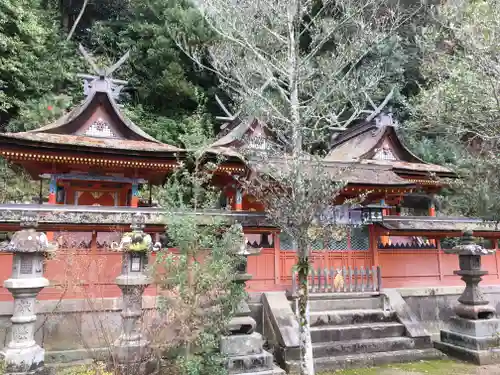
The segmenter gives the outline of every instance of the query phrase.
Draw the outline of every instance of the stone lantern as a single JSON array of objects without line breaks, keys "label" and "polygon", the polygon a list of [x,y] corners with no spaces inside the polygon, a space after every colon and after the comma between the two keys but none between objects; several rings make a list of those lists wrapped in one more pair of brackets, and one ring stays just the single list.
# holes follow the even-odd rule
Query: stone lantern
[{"label": "stone lantern", "polygon": [[[221,353],[228,358],[226,364],[229,374],[238,374],[258,372],[262,375],[279,374],[284,374],[285,372],[274,364],[273,355],[263,349],[264,341],[261,334],[255,331],[256,325],[256,321],[250,314],[251,312],[247,302],[243,300],[238,307],[238,309],[226,328],[228,335],[222,337],[220,347]],[[247,272],[247,257],[260,254],[262,249],[258,249],[247,247],[245,238],[242,231],[242,240],[236,251],[237,255],[242,257],[242,261],[237,267],[234,282],[243,285],[249,280],[253,277]]]},{"label": "stone lantern", "polygon": [[2,251],[13,253],[12,274],[10,278],[4,281],[4,286],[14,297],[14,310],[12,318],[11,339],[2,352],[6,367],[5,374],[32,374],[42,369],[44,364],[44,350],[34,340],[36,316],[35,311],[36,297],[43,288],[49,285],[49,281],[43,277],[44,265],[44,259],[47,254],[56,250],[56,245],[49,244],[47,237],[44,233],[36,231],[37,223],[36,213],[28,212],[22,214],[21,223],[22,230],[15,233],[10,242]]},{"label": "stone lantern", "polygon": [[500,351],[498,335],[500,331],[500,320],[496,318],[496,310],[485,298],[479,287],[479,283],[488,272],[481,270],[481,256],[493,254],[495,250],[489,250],[475,243],[472,232],[468,231],[463,234],[461,244],[445,252],[449,254],[458,254],[460,270],[453,272],[460,276],[466,285],[464,292],[458,299],[459,304],[455,306],[454,311],[457,316],[450,318],[450,330],[440,330],[441,342],[436,343],[436,347],[448,354],[480,365],[500,362]]},{"label": "stone lantern", "polygon": [[117,249],[122,252],[122,272],[116,279],[116,283],[121,290],[123,298],[122,317],[122,332],[114,344],[114,353],[119,372],[131,374],[144,373],[150,354],[149,341],[144,337],[138,324],[142,316],[142,298],[144,290],[152,281],[145,271],[147,266],[149,253],[154,249],[151,236],[143,231],[145,224],[145,217],[140,214],[135,214],[132,219],[131,232],[125,233]]}]

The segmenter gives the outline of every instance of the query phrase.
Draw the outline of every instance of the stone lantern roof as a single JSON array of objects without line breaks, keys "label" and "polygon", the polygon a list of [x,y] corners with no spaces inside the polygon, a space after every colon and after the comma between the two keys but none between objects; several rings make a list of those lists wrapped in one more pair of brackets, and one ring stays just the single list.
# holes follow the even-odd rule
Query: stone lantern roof
[{"label": "stone lantern roof", "polygon": [[125,252],[147,252],[154,251],[158,250],[161,245],[157,244],[153,244],[151,235],[144,232],[145,223],[146,219],[145,216],[137,212],[136,214],[132,216],[132,222],[131,227],[132,231],[123,234],[121,241],[117,248],[117,250]]},{"label": "stone lantern roof", "polygon": [[9,244],[2,249],[0,251],[15,253],[50,253],[58,249],[56,244],[49,243],[48,239],[45,233],[36,231],[38,225],[36,212],[23,212],[21,219],[21,224],[22,230],[15,232]]},{"label": "stone lantern roof", "polygon": [[479,255],[489,255],[495,252],[495,251],[491,249],[487,249],[482,246],[474,241],[473,232],[471,231],[465,231],[463,234],[462,240],[460,244],[448,250],[443,250],[449,254],[466,255],[470,255],[474,256]]}]

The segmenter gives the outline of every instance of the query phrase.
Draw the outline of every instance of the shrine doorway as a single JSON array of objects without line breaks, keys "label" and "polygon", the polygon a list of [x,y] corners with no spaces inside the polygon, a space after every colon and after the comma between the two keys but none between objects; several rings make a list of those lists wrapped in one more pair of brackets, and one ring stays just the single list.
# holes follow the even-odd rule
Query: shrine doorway
[{"label": "shrine doorway", "polygon": [[118,206],[120,201],[119,193],[116,191],[75,191],[75,205],[100,206]]}]

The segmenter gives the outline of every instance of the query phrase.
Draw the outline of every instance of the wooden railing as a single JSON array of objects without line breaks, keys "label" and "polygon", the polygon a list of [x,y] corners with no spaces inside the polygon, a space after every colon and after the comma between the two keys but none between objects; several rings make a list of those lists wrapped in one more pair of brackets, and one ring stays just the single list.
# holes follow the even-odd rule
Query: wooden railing
[{"label": "wooden railing", "polygon": [[[381,272],[380,267],[357,267],[327,268],[323,269],[319,268],[317,270],[311,269],[309,273],[308,285],[310,293],[336,293],[359,292],[380,292],[382,283]],[[293,294],[297,294],[298,290],[297,278],[298,274],[296,270],[292,270],[292,290]]]}]

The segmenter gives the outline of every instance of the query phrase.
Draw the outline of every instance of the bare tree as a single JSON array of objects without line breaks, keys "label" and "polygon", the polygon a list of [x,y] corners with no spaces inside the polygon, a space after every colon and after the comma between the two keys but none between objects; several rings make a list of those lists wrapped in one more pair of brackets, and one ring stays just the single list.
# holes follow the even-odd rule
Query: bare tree
[{"label": "bare tree", "polygon": [[[374,118],[392,98],[394,91],[387,81],[390,74],[386,55],[381,59],[380,49],[394,47],[398,42],[396,29],[410,19],[419,9],[403,12],[397,2],[380,0],[198,0],[194,3],[201,11],[204,20],[214,32],[215,42],[206,48],[196,50],[185,35],[175,34],[179,47],[199,65],[217,74],[223,87],[234,100],[234,111],[240,116],[250,116],[259,119],[275,136],[275,147],[262,154],[248,148],[244,155],[259,173],[245,183],[248,190],[264,203],[270,219],[291,235],[296,243],[299,261],[299,313],[301,353],[301,374],[313,375],[314,371],[308,314],[308,289],[309,253],[315,230],[328,228],[318,220],[324,210],[332,204],[349,178],[350,172],[338,165],[329,165],[311,154],[312,150],[359,120]],[[229,118],[234,118],[228,110],[223,110]]]}]

